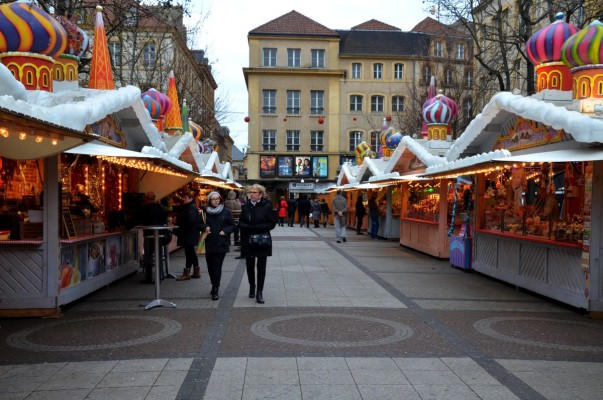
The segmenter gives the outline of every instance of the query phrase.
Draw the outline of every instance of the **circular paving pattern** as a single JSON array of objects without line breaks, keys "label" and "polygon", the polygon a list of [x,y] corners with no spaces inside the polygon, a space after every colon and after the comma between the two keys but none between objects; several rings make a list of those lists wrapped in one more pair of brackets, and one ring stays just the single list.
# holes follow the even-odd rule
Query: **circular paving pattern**
[{"label": "circular paving pattern", "polygon": [[[166,338],[180,331],[183,327],[176,321],[162,317],[152,316],[104,316],[98,317],[81,318],[57,322],[33,327],[11,334],[6,341],[10,346],[22,349],[37,351],[80,351],[101,350],[117,348],[138,345],[156,341]],[[36,334],[40,331],[56,327],[60,325],[74,324],[92,322],[103,322],[108,320],[141,320],[158,324],[163,327],[159,332],[152,334],[132,339],[99,344],[75,345],[61,345],[45,344],[30,340],[29,336]],[[94,336],[88,334],[87,341],[94,342]],[[91,329],[98,330],[98,325],[95,324]]]},{"label": "circular paving pattern", "polygon": [[472,325],[476,330],[488,336],[498,339],[519,344],[547,348],[562,350],[567,350],[585,352],[603,352],[603,346],[594,346],[570,345],[537,341],[510,336],[496,331],[492,326],[498,323],[514,321],[547,322],[552,322],[556,324],[568,324],[574,326],[583,326],[591,328],[596,327],[595,325],[576,321],[567,321],[555,319],[524,317],[494,317],[477,321]]},{"label": "circular paving pattern", "polygon": [[[312,313],[308,314],[280,316],[255,322],[250,328],[253,333],[263,338],[284,343],[308,346],[336,348],[384,345],[404,340],[411,337],[414,333],[410,327],[394,321],[364,316],[340,314]],[[368,340],[317,340],[301,339],[274,333],[271,329],[276,330],[276,326],[283,322],[292,322],[301,323],[307,327],[316,328],[317,319],[326,319],[333,320],[341,319],[345,321],[330,321],[336,327],[329,329],[334,336],[340,334],[344,337],[343,332],[337,332],[338,328],[348,326],[353,336],[375,336],[373,333],[378,325],[385,326],[387,331],[392,333],[387,336]],[[357,325],[367,326],[371,329],[361,331]],[[351,336],[349,332],[344,336]],[[290,330],[280,329],[284,332]]]}]

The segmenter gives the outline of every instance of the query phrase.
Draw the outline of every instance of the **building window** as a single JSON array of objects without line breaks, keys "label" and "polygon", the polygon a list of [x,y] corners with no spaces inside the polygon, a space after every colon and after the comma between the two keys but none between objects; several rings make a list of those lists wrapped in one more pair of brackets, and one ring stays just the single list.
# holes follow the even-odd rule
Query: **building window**
[{"label": "building window", "polygon": [[300,143],[300,131],[298,130],[287,130],[286,133],[286,150],[289,151],[299,151]]},{"label": "building window", "polygon": [[300,91],[298,90],[287,90],[287,114],[300,114]]},{"label": "building window", "polygon": [[114,67],[118,67],[121,66],[122,48],[121,43],[117,42],[109,42],[108,45],[111,58],[111,62]]},{"label": "building window", "polygon": [[356,147],[362,142],[362,132],[360,131],[351,131],[349,134],[349,151],[355,151]]},{"label": "building window", "polygon": [[399,80],[405,79],[404,78],[404,64],[399,64],[399,63],[394,65],[394,79]]},{"label": "building window", "polygon": [[371,133],[370,144],[373,151],[377,152],[379,148],[380,143],[379,141],[381,132],[377,131],[372,131]]},{"label": "building window", "polygon": [[465,76],[465,83],[466,87],[472,87],[473,83],[473,77],[472,70],[467,70]]},{"label": "building window", "polygon": [[311,93],[311,101],[310,110],[312,115],[320,115],[324,114],[324,91],[320,91],[312,90]]},{"label": "building window", "polygon": [[464,44],[460,44],[460,43],[456,45],[456,59],[463,60],[465,59],[465,48]]},{"label": "building window", "polygon": [[463,116],[465,123],[469,123],[472,117],[473,110],[472,101],[469,97],[463,101],[462,107],[463,115]]},{"label": "building window", "polygon": [[435,41],[434,44],[434,56],[437,57],[443,57],[443,47],[442,42],[438,41]]},{"label": "building window", "polygon": [[264,48],[263,51],[263,66],[266,67],[276,67],[277,48]]},{"label": "building window", "polygon": [[429,65],[425,65],[423,69],[423,75],[422,79],[423,83],[428,84],[429,84],[431,79],[432,73],[431,68]]},{"label": "building window", "polygon": [[392,112],[403,112],[404,110],[405,102],[405,98],[402,96],[392,96]]},{"label": "building window", "polygon": [[451,69],[449,68],[447,68],[445,72],[445,85],[447,85],[448,86],[453,84],[453,74]]},{"label": "building window", "polygon": [[287,50],[288,58],[287,56],[288,67],[299,68],[301,65],[301,49],[289,49]]},{"label": "building window", "polygon": [[262,150],[267,151],[272,151],[276,150],[276,130],[263,130],[262,141]]},{"label": "building window", "polygon": [[382,79],[383,69],[383,64],[379,63],[377,63],[373,65],[373,79]]},{"label": "building window", "polygon": [[362,112],[363,105],[362,107],[363,100],[363,96],[359,95],[351,95],[350,98],[350,111],[355,112]]},{"label": "building window", "polygon": [[312,49],[311,52],[311,56],[312,68],[325,68],[325,50],[321,49]]},{"label": "building window", "polygon": [[371,96],[371,112],[383,112],[384,110],[384,97],[382,96]]},{"label": "building window", "polygon": [[155,67],[156,61],[156,51],[155,44],[153,43],[148,43],[144,46],[143,51],[143,66],[148,69],[153,68]]},{"label": "building window", "polygon": [[353,63],[352,66],[352,79],[361,79],[362,77],[362,64],[360,63]]},{"label": "building window", "polygon": [[310,147],[311,151],[316,152],[321,152],[323,151],[324,143],[324,132],[322,131],[311,131],[311,140]]},{"label": "building window", "polygon": [[272,114],[276,113],[276,90],[263,90],[263,113],[268,114]]}]

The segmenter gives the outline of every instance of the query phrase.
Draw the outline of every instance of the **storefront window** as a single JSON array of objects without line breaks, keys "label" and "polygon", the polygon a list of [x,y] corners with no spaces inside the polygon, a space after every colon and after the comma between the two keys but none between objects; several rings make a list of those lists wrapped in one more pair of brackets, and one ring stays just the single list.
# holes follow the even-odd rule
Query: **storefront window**
[{"label": "storefront window", "polygon": [[482,222],[482,229],[563,242],[581,243],[583,235],[583,216],[585,200],[585,174],[590,164],[583,162],[574,162],[570,163],[546,163],[516,167],[500,172],[496,172],[485,176],[481,194],[484,212]]},{"label": "storefront window", "polygon": [[439,209],[440,197],[439,188],[430,183],[417,183],[410,183],[408,189],[408,200],[406,216],[408,218],[434,222],[439,222]]}]

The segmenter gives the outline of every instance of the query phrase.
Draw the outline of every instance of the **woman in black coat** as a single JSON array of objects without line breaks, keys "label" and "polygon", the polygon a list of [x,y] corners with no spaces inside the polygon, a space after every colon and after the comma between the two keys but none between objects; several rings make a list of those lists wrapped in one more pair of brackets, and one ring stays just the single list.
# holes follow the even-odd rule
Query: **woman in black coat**
[{"label": "woman in black coat", "polygon": [[[246,260],[246,264],[248,280],[250,286],[249,297],[256,298],[257,303],[264,304],[263,289],[266,271],[267,257],[272,256],[272,245],[266,247],[260,248],[250,245],[249,240],[249,236],[253,234],[266,233],[270,234],[270,231],[275,228],[277,221],[277,216],[273,209],[271,202],[265,199],[265,189],[263,185],[255,184],[248,188],[249,199],[243,206],[239,222],[239,226],[241,233],[241,254]],[[257,287],[255,278],[256,258],[257,260]]]},{"label": "woman in black coat", "polygon": [[[185,255],[185,266],[182,276],[177,278],[178,281],[187,280],[194,278],[200,278],[200,269],[196,249],[200,239],[199,226],[199,211],[197,206],[193,200],[195,195],[190,190],[186,190],[181,194],[182,202],[176,222],[177,228],[175,232],[178,238],[177,245],[183,247]],[[191,268],[194,268],[194,272],[191,277]]]},{"label": "woman in black coat", "polygon": [[201,230],[208,234],[205,240],[205,256],[208,268],[208,272],[212,286],[211,294],[212,300],[219,300],[219,290],[221,278],[223,261],[230,248],[230,234],[235,232],[236,226],[231,213],[224,205],[220,193],[213,191],[208,196],[208,204],[206,208],[206,214],[205,221],[201,226]]}]

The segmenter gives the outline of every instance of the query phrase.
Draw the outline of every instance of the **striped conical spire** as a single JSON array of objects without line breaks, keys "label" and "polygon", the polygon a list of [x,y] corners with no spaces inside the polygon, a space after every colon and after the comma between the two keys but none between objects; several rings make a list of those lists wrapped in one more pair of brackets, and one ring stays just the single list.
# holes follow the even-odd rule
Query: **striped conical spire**
[{"label": "striped conical spire", "polygon": [[93,48],[90,72],[90,79],[88,87],[92,89],[108,90],[115,89],[115,86],[112,72],[109,52],[102,14],[102,6],[96,6],[96,16]]},{"label": "striped conical spire", "polygon": [[168,92],[167,94],[172,103],[172,106],[166,116],[165,127],[166,132],[172,135],[182,135],[182,118],[178,98],[174,74],[172,70],[170,73],[169,80]]}]

